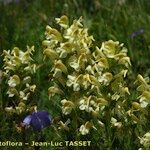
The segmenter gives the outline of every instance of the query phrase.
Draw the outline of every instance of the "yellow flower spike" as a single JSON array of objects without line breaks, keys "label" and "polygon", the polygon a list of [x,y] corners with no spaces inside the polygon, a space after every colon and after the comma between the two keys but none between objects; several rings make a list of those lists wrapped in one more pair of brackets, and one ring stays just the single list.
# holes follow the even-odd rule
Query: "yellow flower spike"
[{"label": "yellow flower spike", "polygon": [[59,61],[56,61],[54,67],[61,70],[63,73],[67,74],[68,72],[68,71],[67,67],[63,64],[61,60],[57,60]]},{"label": "yellow flower spike", "polygon": [[68,26],[69,21],[67,16],[64,15],[59,18],[55,18],[57,24],[58,24],[62,27],[66,29]]},{"label": "yellow flower spike", "polygon": [[18,85],[19,83],[20,85],[20,79],[18,75],[14,75],[11,77],[10,78],[8,82],[8,84],[10,87],[14,87]]},{"label": "yellow flower spike", "polygon": [[46,58],[50,58],[52,60],[58,59],[59,56],[56,51],[53,50],[49,48],[48,48],[43,51],[44,59],[45,61]]}]

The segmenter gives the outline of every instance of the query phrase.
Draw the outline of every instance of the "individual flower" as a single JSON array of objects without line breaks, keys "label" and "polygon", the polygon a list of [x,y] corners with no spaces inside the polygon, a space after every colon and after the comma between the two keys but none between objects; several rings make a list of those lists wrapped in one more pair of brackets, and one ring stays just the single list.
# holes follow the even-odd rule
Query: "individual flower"
[{"label": "individual flower", "polygon": [[56,52],[59,53],[59,58],[66,58],[67,56],[75,51],[74,46],[75,44],[67,41],[63,43],[60,43],[60,47],[56,48]]},{"label": "individual flower", "polygon": [[111,73],[107,72],[106,71],[103,75],[98,77],[98,81],[104,85],[107,85],[105,86],[109,85],[109,84],[113,77]]},{"label": "individual flower", "polygon": [[88,96],[90,97],[84,97],[80,99],[79,104],[79,109],[81,110],[85,110],[87,112],[92,113],[92,115],[96,117],[99,113],[102,106],[106,106],[108,102],[104,99],[103,98],[99,98],[92,96]]},{"label": "individual flower", "polygon": [[23,83],[25,84],[29,83],[27,84],[31,83],[31,77],[29,76],[27,76],[23,78]]},{"label": "individual flower", "polygon": [[142,93],[143,94],[139,96],[139,99],[141,107],[143,108],[147,107],[148,104],[150,104],[150,92],[149,91],[145,91]]},{"label": "individual flower", "polygon": [[76,76],[70,75],[68,75],[68,79],[66,85],[69,87],[73,86],[73,90],[75,91],[79,91],[80,90],[80,86],[78,82],[77,83],[77,79]]},{"label": "individual flower", "polygon": [[111,117],[111,122],[112,126],[119,128],[123,127],[122,126],[122,123],[117,121],[118,120],[113,117]]},{"label": "individual flower", "polygon": [[[90,112],[94,109],[90,106],[90,101],[91,97],[83,97],[79,102],[79,108],[80,110],[84,110],[88,112]],[[93,104],[97,104],[94,102],[93,100]]]},{"label": "individual flower", "polygon": [[87,135],[88,134],[90,129],[93,128],[96,130],[97,130],[91,122],[87,121],[84,125],[81,125],[79,130],[82,135]]},{"label": "individual flower", "polygon": [[90,65],[88,65],[85,70],[90,74],[95,75],[94,70],[94,68]]},{"label": "individual flower", "polygon": [[44,61],[47,57],[48,58],[51,60],[54,60],[58,58],[59,56],[57,53],[57,52],[50,48],[46,48],[43,52],[44,57]]},{"label": "individual flower", "polygon": [[57,30],[53,28],[51,28],[48,24],[46,27],[46,34],[45,32],[46,36],[47,41],[48,40],[52,40],[56,42],[56,43],[60,41],[62,41],[62,37],[60,32]]},{"label": "individual flower", "polygon": [[84,76],[83,74],[82,81],[82,86],[83,86],[85,90],[90,86],[92,82],[90,78],[90,75],[89,74],[85,74]]},{"label": "individual flower", "polygon": [[65,99],[63,99],[62,101],[61,99],[62,107],[62,113],[66,115],[67,115],[71,113],[72,109],[74,109],[75,106],[73,102],[71,101],[69,101]]},{"label": "individual flower", "polygon": [[117,101],[120,97],[120,96],[117,92],[113,94],[111,98],[113,99],[111,100],[116,100]]},{"label": "individual flower", "polygon": [[86,125],[81,125],[80,129],[79,130],[83,136],[84,135],[85,135],[89,133],[89,129],[84,126]]},{"label": "individual flower", "polygon": [[74,39],[74,38],[78,36],[79,30],[79,29],[83,27],[82,22],[81,24],[82,18],[78,19],[80,20],[74,20],[72,25],[68,28],[67,29],[64,35],[64,38],[67,39],[72,42]]},{"label": "individual flower", "polygon": [[140,144],[141,144],[146,148],[150,148],[150,132],[148,132],[141,138],[140,139]]},{"label": "individual flower", "polygon": [[57,78],[61,77],[62,73],[67,74],[68,72],[68,70],[66,66],[64,65],[66,64],[62,64],[64,63],[60,60],[56,60],[54,64],[54,66],[51,71],[55,73],[52,75],[56,78]]},{"label": "individual flower", "polygon": [[101,49],[105,55],[109,58],[114,58],[117,53],[118,53],[119,43],[118,41],[115,42],[111,40],[108,41],[104,42],[103,41],[101,48]]},{"label": "individual flower", "polygon": [[123,64],[124,65],[128,68],[130,65],[131,67],[131,62],[129,57],[125,57],[121,58],[118,62],[119,64]]},{"label": "individual flower", "polygon": [[20,99],[24,100],[28,100],[30,93],[31,92],[25,93],[24,91],[20,91],[19,94]]},{"label": "individual flower", "polygon": [[18,95],[18,91],[14,88],[9,88],[7,92],[8,96],[9,97],[13,97],[14,95]]},{"label": "individual flower", "polygon": [[25,127],[30,125],[35,131],[40,131],[44,128],[51,125],[52,121],[52,119],[48,112],[46,111],[36,111],[38,112],[33,112],[32,114],[25,117],[22,122],[22,126],[26,126]]},{"label": "individual flower", "polygon": [[58,130],[59,129],[60,130],[64,130],[69,131],[68,123],[69,125],[71,121],[70,120],[69,118],[64,124],[62,121],[59,121],[58,125],[59,124]]},{"label": "individual flower", "polygon": [[18,85],[19,83],[20,85],[20,79],[18,75],[14,75],[11,77],[10,78],[8,82],[8,84],[10,87],[14,87]]},{"label": "individual flower", "polygon": [[143,78],[142,75],[139,74],[137,77],[137,80],[134,82],[137,83],[139,85],[137,89],[137,90],[143,92],[141,91],[146,91],[150,90],[150,85],[148,83],[150,79],[148,78],[150,77]]},{"label": "individual flower", "polygon": [[15,109],[11,106],[9,107],[5,107],[5,111],[9,113],[14,113],[15,111]]},{"label": "individual flower", "polygon": [[69,21],[67,16],[64,15],[59,18],[57,18],[55,19],[57,23],[58,24],[62,27],[66,29],[68,26]]},{"label": "individual flower", "polygon": [[54,94],[63,94],[63,91],[59,88],[55,86],[50,86],[52,87],[49,87],[48,91],[49,97],[52,97],[56,95]]},{"label": "individual flower", "polygon": [[36,85],[32,85],[30,86],[29,87],[30,91],[33,92],[35,91],[36,87]]},{"label": "individual flower", "polygon": [[96,64],[94,65],[95,67],[95,69],[98,73],[105,69],[108,69],[109,68],[109,64],[107,58],[102,58],[98,59]]}]

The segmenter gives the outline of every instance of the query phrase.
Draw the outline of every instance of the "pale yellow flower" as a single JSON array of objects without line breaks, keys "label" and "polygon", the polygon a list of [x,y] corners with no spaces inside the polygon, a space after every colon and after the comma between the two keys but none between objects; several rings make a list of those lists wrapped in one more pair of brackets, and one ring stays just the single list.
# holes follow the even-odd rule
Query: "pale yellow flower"
[{"label": "pale yellow flower", "polygon": [[8,82],[8,84],[10,87],[14,87],[18,85],[19,83],[20,85],[20,79],[18,75],[14,75],[11,77],[10,78]]}]

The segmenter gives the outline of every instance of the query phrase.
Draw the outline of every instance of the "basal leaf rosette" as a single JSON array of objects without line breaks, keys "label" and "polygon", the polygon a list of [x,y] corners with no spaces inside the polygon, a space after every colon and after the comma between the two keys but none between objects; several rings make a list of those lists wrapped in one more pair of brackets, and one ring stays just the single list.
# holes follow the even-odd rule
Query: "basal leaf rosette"
[{"label": "basal leaf rosette", "polygon": [[4,60],[3,58],[4,63],[4,67],[3,65],[4,70],[3,75],[6,80],[7,84],[7,92],[6,92],[10,101],[14,101],[14,105],[8,106],[4,109],[8,112],[11,113],[17,113],[19,114],[27,110],[27,108],[26,104],[30,99],[30,97],[34,92],[36,88],[36,86],[32,81],[32,73],[33,75],[36,71],[36,64],[34,64],[34,62],[32,58],[32,54],[34,51],[34,46],[31,47],[27,46],[27,50],[25,52],[16,47],[13,48],[12,51],[8,50],[9,51],[5,50],[3,52]]},{"label": "basal leaf rosette", "polygon": [[[93,40],[94,42],[93,36],[88,35],[88,29],[83,26],[81,17],[79,20],[74,20],[71,26],[68,19],[65,15],[60,18],[56,18],[56,23],[60,25],[60,30],[56,29],[49,26],[46,27],[46,33],[45,31],[46,38],[43,42],[43,49],[44,61],[51,61],[52,67],[50,74],[53,85],[54,86],[50,86],[48,91],[50,99],[55,98],[56,94],[60,99],[62,107],[61,106],[63,114],[73,118],[75,112],[77,116],[77,127],[79,132],[84,135],[89,133],[90,129],[95,128],[93,121],[94,118],[97,118],[97,125],[105,115],[106,110],[110,107],[110,112],[113,117],[116,108],[119,114],[124,115],[120,112],[123,105],[121,107],[119,102],[126,101],[127,97],[130,93],[125,80],[128,70],[131,64],[128,56],[127,55],[127,49],[121,44],[117,40],[117,42],[110,40],[102,43],[102,46],[99,48],[98,46],[94,47]],[[87,130],[83,130],[90,124],[92,124]],[[112,102],[115,103],[114,107],[111,107]],[[72,119],[71,125],[75,124]],[[110,120],[111,123],[111,117]]]}]

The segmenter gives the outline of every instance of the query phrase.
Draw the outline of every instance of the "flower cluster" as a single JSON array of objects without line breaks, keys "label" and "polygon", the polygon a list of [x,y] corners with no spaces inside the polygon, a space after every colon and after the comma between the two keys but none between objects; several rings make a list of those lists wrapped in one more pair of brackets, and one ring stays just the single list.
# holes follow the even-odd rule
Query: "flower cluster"
[{"label": "flower cluster", "polygon": [[149,77],[144,78],[140,75],[138,75],[137,78],[136,82],[138,82],[139,86],[138,85],[137,91],[141,92],[140,93],[139,99],[138,97],[140,103],[140,107],[144,108],[148,106],[149,103],[150,105],[150,87],[149,83],[150,81]]},{"label": "flower cluster", "polygon": [[130,117],[131,117],[134,122],[135,123],[139,123],[144,124],[148,117],[149,108],[150,100],[150,92],[149,77],[144,78],[139,74],[137,77],[137,81],[136,79],[135,84],[139,85],[138,86],[137,89],[137,93],[138,95],[137,100],[132,102],[132,108],[127,112]]},{"label": "flower cluster", "polygon": [[[130,95],[129,89],[126,85],[125,78],[127,74],[129,68],[131,64],[130,59],[127,55],[127,49],[121,44],[117,40],[117,42],[110,40],[102,43],[102,46],[99,48],[98,46],[94,47],[93,44],[94,38],[88,34],[88,29],[83,26],[81,17],[79,20],[74,20],[70,26],[68,16],[63,16],[60,18],[56,18],[56,23],[60,25],[60,31],[47,25],[45,34],[47,39],[42,42],[44,50],[43,49],[44,60],[50,60],[52,64],[51,74],[54,85],[49,88],[49,94],[50,98],[55,95],[59,95],[61,100],[62,106],[62,112],[65,116],[71,114],[73,110],[79,112],[77,116],[85,121],[79,123],[82,123],[81,127],[78,127],[80,132],[84,135],[88,133],[90,128],[84,131],[87,120],[80,115],[81,111],[87,113],[92,116],[100,118],[100,114],[105,115],[105,108],[109,106],[114,101],[119,109],[116,110],[121,114],[121,107],[119,103],[126,100],[128,95]],[[116,108],[112,108],[112,112],[114,112]]]},{"label": "flower cluster", "polygon": [[35,73],[36,71],[36,66],[33,62],[33,60],[31,57],[32,53],[34,50],[34,46],[31,47],[31,48],[27,46],[27,50],[24,52],[17,47],[14,47],[12,51],[8,50],[9,51],[4,50],[3,52],[4,58],[4,69],[3,76],[6,78],[8,86],[7,91],[8,97],[10,98],[14,98],[15,100],[15,106],[9,106],[4,109],[8,112],[13,112],[20,113],[26,110],[26,101],[29,100],[30,95],[35,91],[36,87],[36,85],[34,84],[32,84],[32,79],[31,74]]}]

